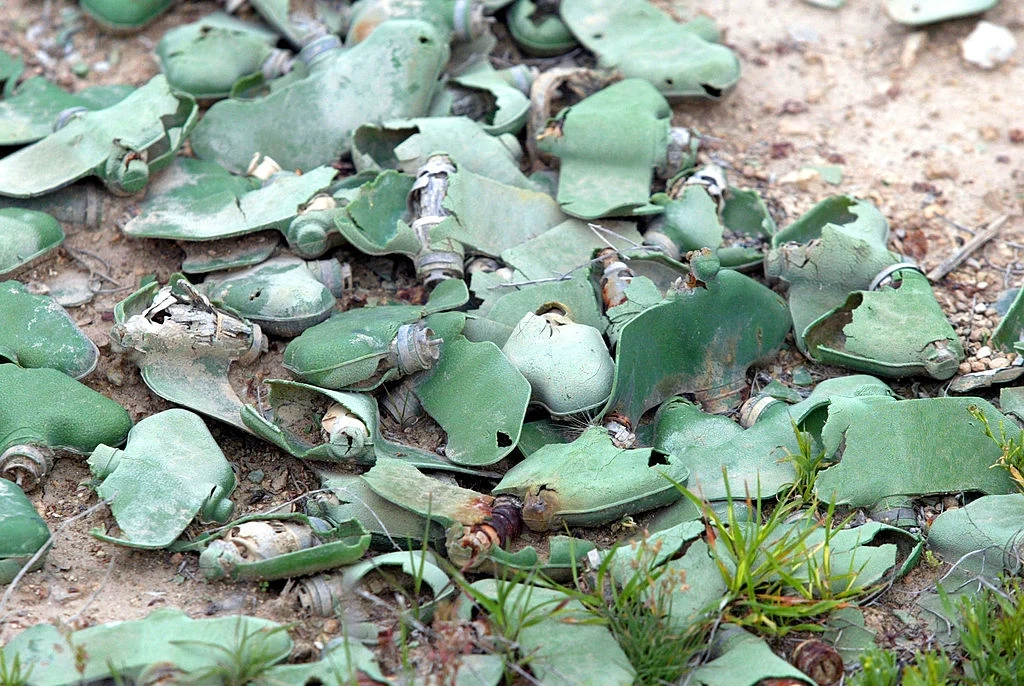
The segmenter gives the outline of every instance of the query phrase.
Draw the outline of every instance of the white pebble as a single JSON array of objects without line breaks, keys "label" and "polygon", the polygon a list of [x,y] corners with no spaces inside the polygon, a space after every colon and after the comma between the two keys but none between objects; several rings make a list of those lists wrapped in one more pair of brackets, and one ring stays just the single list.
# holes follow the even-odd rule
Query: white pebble
[{"label": "white pebble", "polygon": [[977,359],[984,359],[990,357],[992,354],[992,349],[988,346],[983,346],[977,350],[974,356]]},{"label": "white pebble", "polygon": [[965,61],[985,69],[993,69],[1009,60],[1016,48],[1016,41],[1012,33],[1004,27],[985,21],[980,21],[972,32],[962,43],[962,53]]}]

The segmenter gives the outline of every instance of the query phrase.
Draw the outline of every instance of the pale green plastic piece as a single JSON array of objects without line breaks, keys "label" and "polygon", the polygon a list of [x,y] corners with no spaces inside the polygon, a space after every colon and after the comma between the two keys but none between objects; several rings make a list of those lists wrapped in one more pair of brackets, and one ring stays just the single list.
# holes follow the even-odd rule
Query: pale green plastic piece
[{"label": "pale green plastic piece", "polygon": [[181,274],[173,274],[167,286],[161,288],[157,281],[143,287],[116,305],[114,309],[115,322],[110,333],[115,351],[125,352],[138,366],[146,385],[160,397],[222,421],[248,432],[239,414],[244,404],[230,383],[229,370],[234,361],[250,365],[268,346],[259,326],[244,320],[230,309],[213,307]]},{"label": "pale green plastic piece", "polygon": [[306,78],[289,84],[256,101],[227,100],[216,103],[206,114],[190,139],[197,156],[215,161],[231,171],[240,172],[246,169],[253,154],[258,152],[274,159],[285,169],[307,171],[319,166],[332,164],[348,153],[353,130],[364,123],[425,115],[436,88],[436,81],[448,58],[448,45],[431,25],[416,21],[395,20],[384,23],[366,40],[351,49],[332,51],[313,63]]},{"label": "pale green plastic piece", "polygon": [[628,450],[615,446],[604,427],[591,427],[572,443],[548,445],[538,450],[510,469],[494,490],[495,494],[514,494],[524,500],[523,521],[533,531],[557,530],[565,526],[599,526],[613,522],[625,515],[631,515],[670,504],[681,498],[682,494],[665,475],[672,473],[677,483],[685,483],[688,470],[671,467],[663,455],[648,448]]},{"label": "pale green plastic piece", "polygon": [[130,86],[93,86],[72,94],[41,77],[27,79],[0,101],[0,146],[19,146],[35,142],[51,134],[62,112],[71,108],[83,108],[90,111],[104,109],[112,106],[123,99],[135,89]]},{"label": "pale green plastic piece", "polygon": [[[338,172],[328,167],[317,168],[301,175],[284,172],[277,174],[261,187],[256,179],[231,175],[214,162],[191,159],[179,159],[171,169],[154,183],[139,215],[128,222],[123,230],[128,235],[141,238],[160,238],[191,241],[218,240],[275,228],[294,240],[289,225],[316,194],[326,190]],[[304,257],[318,256],[303,253]]]},{"label": "pale green plastic piece", "polygon": [[886,0],[886,10],[892,19],[900,23],[915,26],[982,13],[998,5],[998,0]]},{"label": "pale green plastic piece", "polygon": [[580,42],[598,56],[598,66],[622,73],[627,78],[641,78],[650,82],[668,98],[700,97],[717,99],[737,83],[740,76],[740,62],[731,50],[715,42],[718,38],[712,22],[698,17],[685,24],[680,24],[645,0],[564,0],[559,7],[562,19]]},{"label": "pale green plastic piece", "polygon": [[[576,323],[597,329],[601,334],[607,329],[607,322],[599,306],[594,288],[585,270],[580,270],[570,278],[563,280],[505,287],[510,282],[496,274],[478,273],[473,275],[471,283],[474,296],[483,300],[479,309],[470,312],[463,333],[469,339],[475,341],[489,340],[503,347],[522,318],[552,303],[558,303]],[[513,275],[512,280],[519,278]]]},{"label": "pale green plastic piece", "polygon": [[443,548],[445,540],[445,528],[436,521],[427,522],[419,515],[395,504],[377,494],[360,475],[317,469],[323,487],[329,489],[340,502],[337,506],[323,498],[307,500],[307,514],[333,521],[358,520],[371,535],[371,549],[389,552],[397,550],[422,549],[424,535],[428,540],[428,544],[436,549]]},{"label": "pale green plastic piece", "polygon": [[150,549],[166,548],[175,541],[197,515],[202,521],[227,522],[235,506],[229,498],[236,485],[234,474],[223,453],[199,416],[186,410],[170,409],[143,419],[130,431],[126,447],[122,450],[103,445],[98,446],[89,459],[90,470],[97,481],[96,490],[99,497],[111,501],[110,507],[121,533],[121,539],[95,530],[92,534],[101,540],[135,548]]},{"label": "pale green plastic piece", "polygon": [[114,401],[54,369],[24,369],[12,364],[0,364],[0,437],[0,475],[27,483],[38,480],[50,465],[39,463],[39,456],[32,457],[33,449],[46,453],[56,449],[82,455],[90,453],[100,444],[122,445],[133,424],[127,411]]},{"label": "pale green plastic piece", "polygon": [[316,279],[304,260],[291,256],[281,256],[243,270],[208,276],[198,289],[210,298],[214,304],[226,307],[257,324],[268,334],[290,337],[296,336],[306,329],[327,319],[333,310],[336,302],[334,295],[322,282]]},{"label": "pale green plastic piece", "polygon": [[690,683],[702,686],[757,686],[767,680],[779,679],[814,686],[815,682],[796,668],[775,654],[765,641],[735,625],[725,624],[717,632],[712,654],[717,657],[692,672]]},{"label": "pale green plastic piece", "polygon": [[538,8],[538,3],[528,0],[516,0],[507,13],[507,23],[510,34],[517,45],[529,54],[543,57],[561,54],[573,49],[578,44],[571,32],[557,13],[545,13]]},{"label": "pale green plastic piece", "polygon": [[[790,325],[784,300],[765,286],[735,271],[722,269],[705,275],[706,281],[672,292],[659,303],[648,307],[641,302],[642,311],[619,328],[615,353],[616,369],[612,394],[602,414],[618,412],[636,425],[643,414],[674,395],[692,393],[704,407],[716,411],[737,406],[746,385],[746,372],[749,367],[771,356],[781,347]],[[626,290],[627,298],[645,287],[650,288],[651,281],[637,276]],[[615,323],[614,312],[632,305],[628,302],[608,311],[609,316]]]},{"label": "pale green plastic piece", "polygon": [[518,161],[522,152],[514,138],[490,136],[479,124],[464,116],[440,116],[414,119],[388,121],[383,124],[371,123],[359,127],[353,134],[352,155],[354,165],[358,171],[392,169],[414,175],[433,153],[448,154],[461,171],[470,171],[501,183],[525,189],[536,190],[535,185],[520,170]]},{"label": "pale green plastic piece", "polygon": [[[778,277],[789,284],[788,298],[798,347],[812,359],[884,376],[899,377],[922,373],[943,380],[955,374],[965,352],[959,339],[938,304],[925,277],[910,265],[901,268],[899,256],[887,250],[888,222],[872,204],[847,196],[834,196],[823,201],[773,237],[773,248],[765,258],[765,273],[770,277]],[[888,279],[880,279],[888,271]]]},{"label": "pale green plastic piece", "polygon": [[198,99],[226,98],[241,78],[260,73],[265,60],[271,55],[278,38],[276,34],[260,26],[239,20],[221,13],[214,13],[196,22],[176,27],[166,32],[156,48],[156,55],[171,86]]},{"label": "pale green plastic piece", "polygon": [[560,158],[558,201],[567,214],[583,219],[657,213],[661,209],[649,203],[650,189],[655,169],[665,163],[672,112],[666,100],[650,83],[633,78],[612,85],[560,112],[546,130],[538,134],[537,148]]},{"label": "pale green plastic piece", "polygon": [[27,368],[47,367],[59,370],[76,379],[86,376],[96,367],[99,357],[99,349],[77,326],[65,309],[48,296],[31,294],[19,281],[0,281],[0,359],[5,359]]},{"label": "pale green plastic piece", "polygon": [[928,534],[928,547],[940,556],[945,563],[957,565],[958,576],[980,576],[993,580],[1000,578],[1006,572],[1014,574],[1020,569],[1018,555],[1021,533],[1024,528],[1024,494],[1012,494],[983,496],[960,508],[945,511],[934,520]]},{"label": "pale green plastic piece", "polygon": [[320,684],[324,686],[347,686],[367,677],[378,683],[385,683],[387,679],[380,670],[373,651],[354,639],[343,637],[333,638],[324,651],[319,661],[309,663],[278,665],[270,668],[262,675],[268,684]]},{"label": "pale green plastic piece", "polygon": [[263,20],[296,49],[301,48],[306,31],[304,27],[297,25],[291,18],[291,0],[248,0],[247,4],[257,12]]},{"label": "pale green plastic piece", "polygon": [[468,299],[468,291],[463,281],[450,279],[438,284],[425,306],[383,305],[353,309],[336,314],[326,321],[308,329],[286,346],[283,362],[284,366],[302,380],[326,388],[341,390],[370,390],[402,375],[402,370],[391,354],[392,346],[401,326],[419,323],[435,332],[434,339],[457,334],[465,321],[462,313],[444,312],[464,305]]},{"label": "pale green plastic piece", "polygon": [[446,529],[455,524],[470,526],[484,522],[490,512],[491,497],[475,491],[444,482],[424,474],[415,467],[403,461],[391,458],[379,458],[374,466],[361,477],[365,483],[380,497],[432,522],[436,522]]},{"label": "pale green plastic piece", "polygon": [[197,121],[198,107],[190,96],[172,91],[163,75],[158,75],[113,106],[74,117],[61,129],[34,144],[0,159],[0,194],[16,197],[32,197],[53,191],[89,175],[97,175],[112,193],[129,196],[143,190],[151,174],[168,166]]},{"label": "pale green plastic piece", "polygon": [[457,465],[479,467],[494,464],[510,453],[517,444],[531,394],[530,384],[519,370],[489,341],[474,343],[457,334],[442,346],[439,362],[416,383],[415,392],[427,413],[443,428],[447,436],[445,456]]},{"label": "pale green plastic piece", "polygon": [[969,413],[969,408],[978,408],[992,427],[1003,426],[1009,439],[1016,439],[1021,432],[1017,424],[980,398],[962,397],[941,397],[900,401],[884,398],[832,399],[829,415],[821,434],[827,457],[840,463],[819,473],[814,490],[822,500],[859,507],[871,506],[890,496],[910,496],[977,491],[988,494],[1006,494],[1016,490],[1006,470],[990,468],[1002,454],[1000,447],[985,434],[983,424]]},{"label": "pale green plastic piece", "polygon": [[528,312],[512,331],[501,351],[532,385],[531,401],[542,406],[554,416],[565,416],[602,406],[610,395],[615,365],[600,331],[592,326],[576,323],[565,317],[546,317]]},{"label": "pale green plastic piece", "polygon": [[186,274],[204,274],[218,271],[242,268],[259,264],[269,259],[280,243],[280,235],[273,231],[265,231],[233,238],[215,241],[197,242],[183,242],[179,244],[185,253],[180,270]]},{"label": "pale green plastic piece", "polygon": [[292,651],[292,642],[284,626],[264,619],[239,615],[193,620],[178,609],[159,609],[140,620],[107,623],[68,633],[51,624],[40,623],[16,635],[2,650],[8,664],[18,655],[23,666],[32,665],[31,684],[41,686],[64,686],[116,678],[131,679],[135,683],[153,683],[166,675],[169,666],[180,677],[191,674],[197,679],[224,664],[225,653],[236,655],[243,650],[258,654],[270,664],[284,660]]},{"label": "pale green plastic piece", "polygon": [[[200,553],[199,568],[207,581],[225,580],[233,582],[242,581],[262,581],[284,579],[315,574],[354,563],[364,555],[370,544],[370,534],[356,521],[342,522],[332,525],[322,520],[317,520],[300,513],[280,513],[280,516],[260,515],[245,517],[225,525],[223,538],[216,538]],[[263,522],[270,530],[294,541],[308,537],[309,546],[281,553],[281,548],[290,547],[287,543],[277,547],[269,534],[266,538],[243,540],[245,529],[238,526],[250,522]],[[281,529],[274,529],[272,522],[277,522]]]},{"label": "pale green plastic piece", "polygon": [[[797,454],[799,449],[794,428],[809,432],[820,442],[821,427],[827,416],[825,409],[836,397],[890,395],[890,388],[876,378],[863,374],[826,380],[820,383],[806,400],[791,406],[780,404],[767,408],[750,428],[742,431],[724,428],[721,423],[697,412],[695,407],[674,404],[665,410],[657,425],[655,445],[671,451],[671,465],[690,470],[689,489],[707,500],[716,501],[748,492],[766,498],[781,492],[796,480],[796,473],[792,464],[784,458],[789,454]],[[705,431],[718,431],[731,434],[727,440],[697,438]],[[672,435],[680,432],[685,436],[695,436],[694,444],[688,446]]]},{"label": "pale green plastic piece", "polygon": [[346,45],[356,45],[367,39],[382,25],[394,20],[416,20],[429,24],[440,34],[444,35],[446,41],[465,42],[479,37],[489,29],[482,19],[482,13],[477,3],[460,0],[358,0],[351,5],[349,25],[345,40]]},{"label": "pale green plastic piece", "polygon": [[530,104],[528,96],[534,73],[525,64],[502,70],[495,70],[488,60],[482,60],[461,73],[452,77],[446,89],[437,95],[431,105],[431,114],[435,116],[460,115],[470,116],[486,133],[496,136],[507,133],[515,137],[525,125],[529,114]]},{"label": "pale green plastic piece", "polygon": [[[601,684],[607,686],[627,686],[634,683],[635,671],[608,628],[598,621],[576,600],[557,590],[493,579],[486,579],[473,583],[473,590],[494,600],[503,599],[503,614],[510,619],[508,629],[522,652],[531,656],[530,671],[539,684],[546,686],[563,686],[567,684]],[[467,594],[461,598],[460,614],[467,618],[474,607]]]},{"label": "pale green plastic piece", "polygon": [[[241,419],[253,433],[281,448],[293,456],[322,463],[353,463],[371,467],[378,457],[388,457],[402,460],[421,468],[474,472],[454,464],[437,454],[387,440],[381,435],[377,402],[371,395],[329,390],[293,381],[269,379],[264,382],[266,392],[260,394],[262,409],[251,403],[241,410]],[[321,425],[328,408],[336,404],[357,420],[332,437]]]},{"label": "pale green plastic piece", "polygon": [[[590,262],[596,251],[610,246],[623,252],[643,241],[633,222],[616,220],[601,220],[601,226],[606,230],[602,231],[591,228],[586,221],[574,218],[569,218],[539,235],[502,251],[501,259],[525,278],[515,277],[515,281],[560,277],[576,272],[587,273]],[[485,297],[477,293],[477,297]]]},{"label": "pale green plastic piece", "polygon": [[6,276],[45,255],[60,245],[65,237],[64,231],[57,220],[46,213],[16,208],[1,208],[0,213],[0,277]]},{"label": "pale green plastic piece", "polygon": [[171,5],[174,0],[79,0],[83,11],[104,27],[116,33],[135,31],[144,27],[164,13]]},{"label": "pale green plastic piece", "polygon": [[[50,532],[45,522],[19,487],[13,482],[0,478],[0,585],[9,584],[23,567],[50,539]],[[33,571],[41,567],[45,558],[45,553],[33,565],[29,571]]]}]

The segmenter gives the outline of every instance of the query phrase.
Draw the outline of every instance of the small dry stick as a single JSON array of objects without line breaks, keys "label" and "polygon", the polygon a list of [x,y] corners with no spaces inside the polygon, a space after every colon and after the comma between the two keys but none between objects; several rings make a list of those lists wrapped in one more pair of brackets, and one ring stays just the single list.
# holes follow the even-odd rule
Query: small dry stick
[{"label": "small dry stick", "polygon": [[990,240],[996,237],[1010,217],[1005,214],[992,221],[986,229],[978,232],[956,252],[945,260],[939,265],[927,273],[927,277],[931,282],[936,282],[942,279],[963,262],[970,255]]}]

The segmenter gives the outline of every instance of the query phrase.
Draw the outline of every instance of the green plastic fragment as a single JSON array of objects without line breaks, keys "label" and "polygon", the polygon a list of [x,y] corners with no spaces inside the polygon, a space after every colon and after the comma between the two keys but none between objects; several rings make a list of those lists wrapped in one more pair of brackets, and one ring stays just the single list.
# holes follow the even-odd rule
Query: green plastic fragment
[{"label": "green plastic fragment", "polygon": [[234,361],[246,365],[253,363],[268,346],[259,326],[249,322],[228,309],[215,307],[180,274],[173,274],[165,287],[155,281],[141,288],[114,307],[114,324],[110,333],[115,351],[124,353],[139,366],[143,379],[152,391],[163,398],[228,423],[244,431],[250,431],[241,420],[240,412],[244,403],[232,385],[228,372]]},{"label": "green plastic fragment", "polygon": [[977,14],[987,11],[997,4],[999,0],[887,0],[886,9],[889,15],[893,20],[906,25],[917,26],[934,22]]},{"label": "green plastic fragment", "polygon": [[228,499],[236,485],[235,476],[223,453],[199,416],[181,409],[171,409],[143,419],[130,431],[126,447],[122,450],[105,445],[98,445],[88,460],[91,472],[97,481],[96,490],[101,498],[111,501],[111,509],[122,535],[120,539],[97,530],[90,532],[101,540],[135,548],[156,549],[169,547],[197,515],[203,521],[227,522],[235,505]]},{"label": "green plastic fragment", "polygon": [[9,665],[16,654],[24,665],[32,665],[31,683],[40,686],[58,686],[118,679],[131,679],[135,683],[152,683],[171,674],[174,679],[208,683],[201,678],[224,668],[225,655],[259,655],[269,666],[284,660],[292,651],[292,643],[285,626],[263,619],[239,615],[193,620],[178,609],[160,609],[140,620],[107,623],[68,633],[51,624],[38,624],[16,635],[2,650]]},{"label": "green plastic fragment", "polygon": [[283,579],[315,574],[350,564],[360,559],[369,547],[370,535],[356,520],[332,524],[297,513],[283,513],[278,517],[261,515],[242,519],[225,525],[224,537],[212,540],[199,556],[199,567],[207,581],[222,580],[234,581]]},{"label": "green plastic fragment", "polygon": [[563,0],[560,5],[561,17],[575,37],[587,48],[597,55],[599,67],[618,71],[628,78],[646,79],[668,98],[700,97],[717,99],[736,84],[740,75],[739,61],[732,51],[716,42],[719,38],[713,23],[698,15],[686,24],[678,24],[667,14],[644,0]]},{"label": "green plastic fragment", "polygon": [[479,595],[503,603],[502,612],[509,620],[506,630],[524,653],[531,655],[530,670],[536,680],[545,686],[576,684],[628,685],[634,683],[635,673],[626,656],[607,627],[594,619],[577,600],[557,590],[493,579],[485,579],[472,584],[472,593],[464,596],[460,605],[460,614],[468,618],[474,607],[472,597]]},{"label": "green plastic fragment", "polygon": [[[13,482],[0,478],[0,585],[10,583],[21,570],[50,540],[50,532],[45,522],[19,487]],[[43,553],[28,571],[33,571],[41,567],[46,557]]]},{"label": "green plastic fragment", "polygon": [[328,286],[316,277],[313,270],[322,266],[336,277],[335,282],[340,287],[341,265],[335,260],[318,263],[308,263],[296,257],[282,256],[243,270],[208,276],[198,289],[210,298],[212,303],[228,308],[260,326],[266,332],[274,335],[291,337],[316,324],[326,320],[334,309],[335,298]]},{"label": "green plastic fragment", "polygon": [[24,267],[53,250],[63,242],[65,235],[58,221],[48,214],[31,210],[15,208],[0,208],[0,277],[6,276]]},{"label": "green plastic fragment", "polygon": [[164,13],[171,5],[174,0],[81,0],[80,5],[83,11],[104,27],[114,32],[129,32],[140,29],[148,24]]},{"label": "green plastic fragment", "polygon": [[606,429],[593,426],[570,444],[552,444],[541,448],[508,471],[493,492],[497,494],[513,494],[523,499],[523,521],[533,531],[546,531],[570,526],[599,526],[613,522],[628,514],[634,514],[673,503],[683,495],[665,475],[672,473],[678,483],[686,482],[687,470],[672,468],[663,455],[650,448],[624,449],[614,444]]},{"label": "green plastic fragment", "polygon": [[268,58],[275,57],[281,60],[281,66],[290,66],[290,60],[282,59],[281,51],[273,49],[279,37],[265,28],[219,13],[214,13],[196,22],[175,27],[165,33],[156,48],[156,55],[169,82],[173,87],[198,99],[226,98],[240,79],[255,74],[270,78],[280,75],[281,69],[274,69]]},{"label": "green plastic fragment", "polygon": [[666,100],[650,83],[633,78],[612,85],[560,112],[542,133],[538,134],[537,149],[558,156],[560,163],[558,202],[567,214],[584,219],[659,212],[660,208],[649,203],[650,188],[655,168],[665,165],[668,147],[671,110]]},{"label": "green plastic fragment", "polygon": [[923,495],[977,491],[988,494],[1006,494],[1015,491],[1014,483],[1005,470],[991,468],[1003,452],[985,433],[983,424],[970,415],[969,408],[977,408],[993,427],[1003,426],[1008,438],[1016,439],[1020,433],[1019,426],[983,399],[968,397],[945,397],[899,401],[880,398],[833,399],[821,437],[829,459],[840,460],[838,464],[819,473],[814,490],[823,500],[860,507],[871,506],[887,497],[901,495]]},{"label": "green plastic fragment", "polygon": [[816,683],[796,668],[775,654],[764,640],[735,625],[725,624],[717,630],[712,652],[713,659],[695,670],[691,676],[691,683],[703,686],[756,686],[771,679],[787,680],[812,686]]},{"label": "green plastic fragment", "polygon": [[132,425],[131,416],[119,404],[62,373],[52,369],[23,369],[13,364],[0,364],[0,449],[0,475],[15,481],[25,488],[31,488],[52,466],[54,450],[61,450],[81,455],[91,453],[99,444],[118,445],[123,443]]},{"label": "green plastic fragment", "polygon": [[51,134],[62,116],[68,116],[71,109],[93,111],[111,107],[129,95],[135,89],[130,86],[94,86],[72,94],[41,77],[35,77],[22,82],[0,101],[0,146],[19,146],[35,142]]},{"label": "green plastic fragment", "polygon": [[310,66],[308,76],[287,85],[258,100],[248,101],[231,99],[216,103],[206,114],[190,139],[196,156],[217,162],[231,171],[240,172],[247,168],[253,153],[258,152],[274,159],[285,169],[305,171],[336,162],[349,151],[353,131],[363,123],[425,115],[436,88],[435,82],[448,58],[447,44],[435,28],[421,21],[393,20],[380,25],[367,39],[351,49],[329,51],[320,55]]},{"label": "green plastic fragment", "polygon": [[367,39],[384,23],[399,20],[416,20],[429,24],[451,42],[469,42],[490,31],[479,4],[457,0],[358,0],[351,5],[348,29],[345,41],[346,45],[355,45]]},{"label": "green plastic fragment", "polygon": [[324,686],[348,686],[365,677],[379,683],[385,682],[386,678],[381,672],[374,654],[369,648],[348,637],[339,637],[332,640],[324,650],[320,660],[308,663],[283,665],[277,665],[267,670],[263,676],[268,684],[320,684]]},{"label": "green plastic fragment", "polygon": [[557,13],[545,11],[544,3],[537,3],[530,0],[517,0],[507,13],[508,29],[515,43],[527,53],[541,57],[561,54],[569,51],[578,44],[571,32]]},{"label": "green plastic fragment", "polygon": [[191,96],[172,91],[163,75],[158,75],[119,102],[105,109],[87,112],[71,118],[63,127],[41,140],[0,159],[0,195],[30,197],[48,193],[89,175],[97,175],[111,192],[120,195],[132,195],[142,190],[152,174],[169,165],[198,119],[198,108]]},{"label": "green plastic fragment", "polygon": [[37,368],[44,367],[56,369],[76,379],[86,376],[95,368],[99,358],[99,351],[95,344],[80,330],[67,312],[49,296],[31,294],[24,285],[16,281],[0,281],[0,359],[5,359],[27,368]]},{"label": "green plastic fragment", "polygon": [[980,576],[993,580],[1000,578],[1005,572],[1017,573],[1020,565],[1018,555],[1021,533],[1024,528],[1024,495],[1016,493],[1001,495],[988,495],[977,499],[960,508],[945,511],[934,520],[928,534],[928,546],[945,562],[956,566],[957,579]]}]

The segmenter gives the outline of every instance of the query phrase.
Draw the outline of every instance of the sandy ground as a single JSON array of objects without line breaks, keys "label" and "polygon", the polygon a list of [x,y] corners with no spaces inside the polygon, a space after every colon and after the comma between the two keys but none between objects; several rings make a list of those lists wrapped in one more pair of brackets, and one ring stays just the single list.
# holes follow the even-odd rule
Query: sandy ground
[{"label": "sandy ground", "polygon": [[[957,249],[974,231],[1003,214],[1011,215],[1000,236],[938,285],[939,298],[974,355],[995,322],[991,305],[1004,288],[1019,286],[1024,269],[1024,222],[1020,219],[1024,191],[1024,117],[1021,113],[1024,48],[1009,63],[989,72],[963,63],[959,45],[978,20],[966,18],[913,32],[888,20],[880,0],[850,0],[841,11],[820,10],[797,0],[705,0],[699,7],[718,21],[743,64],[743,80],[723,102],[677,105],[675,124],[692,127],[707,137],[703,159],[725,165],[732,185],[761,189],[782,226],[828,194],[849,193],[873,199],[892,222],[894,248],[931,268]],[[340,632],[339,621],[303,618],[277,587],[210,585],[196,577],[196,556],[131,551],[94,540],[87,530],[111,521],[105,509],[66,525],[62,523],[96,503],[84,461],[66,455],[32,498],[55,534],[55,544],[42,571],[26,576],[0,615],[0,643],[34,623],[56,621],[76,627],[142,617],[157,607],[179,607],[196,617],[245,612],[297,624],[298,656]],[[133,204],[131,200],[110,203],[98,231],[69,227],[68,251],[20,278],[44,283],[69,270],[95,269],[109,275],[111,289],[71,314],[103,351],[101,364],[85,383],[125,405],[136,420],[169,406],[149,393],[132,364],[111,352],[107,336],[114,304],[149,273],[164,281],[178,267],[183,253],[171,243],[123,238],[116,223]],[[72,39],[74,51],[70,58],[44,52],[61,30],[61,18],[75,3],[4,0],[0,5],[0,45],[25,56],[30,66],[73,90],[97,83],[143,83],[158,70],[150,52],[165,30],[213,11],[213,2],[185,2],[140,34],[127,37],[106,36],[87,23]],[[286,502],[317,484],[315,477],[298,461],[230,428],[213,425],[211,429],[238,472],[240,486],[235,498],[240,513],[259,511]],[[985,18],[1008,27],[1024,42],[1024,8],[1007,0]],[[841,166],[843,179],[835,187],[801,171],[810,165]],[[282,376],[278,366],[283,343],[276,342],[253,376]],[[874,623],[884,628],[886,608],[905,604],[898,589],[883,602]],[[924,382],[902,386],[905,393],[936,394],[942,385]],[[91,66],[85,78],[72,75],[76,60]],[[784,376],[792,355],[768,369]],[[992,362],[972,358],[965,364],[979,370]],[[808,364],[813,373],[822,377],[835,371]],[[357,286],[367,290],[378,286],[367,276]]]}]

